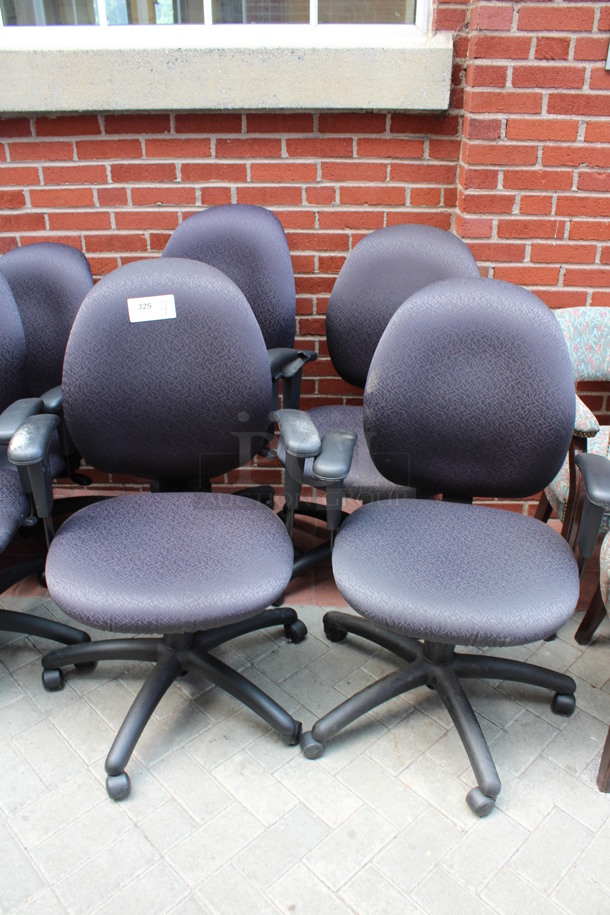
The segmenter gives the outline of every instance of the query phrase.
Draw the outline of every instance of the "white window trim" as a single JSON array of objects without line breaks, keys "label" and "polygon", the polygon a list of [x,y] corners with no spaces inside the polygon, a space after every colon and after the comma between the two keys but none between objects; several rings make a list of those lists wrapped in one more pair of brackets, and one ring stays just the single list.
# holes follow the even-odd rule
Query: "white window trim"
[{"label": "white window trim", "polygon": [[[448,108],[453,47],[451,33],[430,34],[413,25],[169,25],[133,26],[0,27],[0,114],[185,110],[401,110],[440,111]],[[429,17],[431,4],[419,4]]]}]

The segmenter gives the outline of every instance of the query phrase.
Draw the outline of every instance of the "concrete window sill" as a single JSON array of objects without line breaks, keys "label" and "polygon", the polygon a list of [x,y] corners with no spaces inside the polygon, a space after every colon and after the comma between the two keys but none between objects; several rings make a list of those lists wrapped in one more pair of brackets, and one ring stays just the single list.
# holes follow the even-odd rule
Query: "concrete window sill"
[{"label": "concrete window sill", "polygon": [[196,26],[54,27],[6,27],[0,29],[0,113],[10,114],[93,111],[98,112],[172,110],[359,110],[397,110],[442,111],[448,108],[452,59],[452,34],[442,32],[427,37],[414,26]]}]

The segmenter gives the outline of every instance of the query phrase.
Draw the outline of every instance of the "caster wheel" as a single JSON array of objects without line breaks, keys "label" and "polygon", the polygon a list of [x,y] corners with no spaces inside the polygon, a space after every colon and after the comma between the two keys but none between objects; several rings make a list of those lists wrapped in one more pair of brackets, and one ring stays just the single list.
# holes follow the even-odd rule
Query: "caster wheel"
[{"label": "caster wheel", "polygon": [[575,708],[575,696],[572,694],[562,694],[556,693],[553,698],[551,704],[551,708],[554,713],[559,715],[570,716],[573,712]]},{"label": "caster wheel", "polygon": [[492,811],[495,805],[495,799],[484,794],[478,786],[469,791],[466,798],[469,808],[479,817],[485,817]]},{"label": "caster wheel", "polygon": [[342,642],[347,636],[347,631],[342,629],[325,625],[324,630],[325,635],[328,640],[334,643]]},{"label": "caster wheel", "polygon": [[292,734],[283,737],[283,741],[289,746],[294,746],[298,745],[301,739],[302,731],[302,726],[301,722],[295,721],[294,724],[294,728]]},{"label": "caster wheel", "polygon": [[110,798],[116,801],[124,799],[129,796],[131,789],[131,783],[129,777],[125,771],[119,774],[112,776],[107,776],[106,781],[106,789]]},{"label": "caster wheel", "polygon": [[325,745],[316,739],[310,730],[301,736],[300,743],[301,749],[305,757],[309,759],[315,759],[320,758],[323,754],[325,749]]},{"label": "caster wheel", "polygon": [[64,686],[64,677],[62,671],[59,669],[44,669],[42,675],[42,681],[44,689],[51,692],[61,690]]},{"label": "caster wheel", "polygon": [[284,626],[285,635],[293,644],[297,644],[303,641],[307,635],[307,629],[304,623],[300,620],[296,620],[295,622]]}]

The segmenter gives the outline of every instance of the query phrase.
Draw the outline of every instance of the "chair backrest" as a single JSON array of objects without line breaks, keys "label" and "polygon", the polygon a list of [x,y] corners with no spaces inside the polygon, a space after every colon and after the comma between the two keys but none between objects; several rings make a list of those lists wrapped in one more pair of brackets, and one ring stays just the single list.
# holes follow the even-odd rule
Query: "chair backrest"
[{"label": "chair backrest", "polygon": [[410,224],[393,226],[375,231],[361,240],[349,254],[338,276],[329,301],[326,322],[326,333],[331,360],[339,375],[353,385],[363,388],[375,349],[389,321],[397,309],[411,294],[433,282],[454,277],[479,277],[479,271],[473,255],[463,240],[437,227]]},{"label": "chair backrest", "polygon": [[552,312],[535,295],[518,286],[494,279],[441,281],[422,290],[405,302],[390,322],[373,357],[365,392],[364,407],[365,434],[373,460],[381,473],[393,482],[464,498],[476,496],[524,497],[540,491],[557,473],[568,450],[573,428],[575,406],[571,365],[565,341]]},{"label": "chair backrest", "polygon": [[25,335],[27,354],[27,383],[29,396],[38,396],[61,382],[64,352],[73,322],[81,303],[93,284],[89,263],[82,252],[68,245],[49,242],[42,242],[15,249],[0,257],[0,271],[6,278],[12,290],[21,318]]},{"label": "chair backrest", "polygon": [[294,343],[296,306],[294,273],[287,240],[281,223],[275,215],[263,207],[243,204],[233,204],[213,207],[189,217],[174,231],[161,256],[188,258],[213,265],[231,278],[244,293],[260,326],[267,348],[280,347],[292,347]]},{"label": "chair backrest", "polygon": [[4,276],[0,272],[0,412],[8,406],[15,400],[27,395],[26,372],[26,347],[25,338],[19,312],[9,285]]},{"label": "chair backrest", "polygon": [[554,314],[559,322],[565,337],[572,362],[575,381],[610,381],[610,307],[575,307],[555,310]]},{"label": "chair backrest", "polygon": [[68,429],[84,459],[102,471],[130,473],[155,479],[198,477],[203,481],[241,465],[260,449],[268,423],[271,383],[267,353],[259,326],[241,290],[216,268],[190,260],[164,258],[131,263],[102,278],[86,297],[73,326],[64,361],[63,390],[64,413]]}]

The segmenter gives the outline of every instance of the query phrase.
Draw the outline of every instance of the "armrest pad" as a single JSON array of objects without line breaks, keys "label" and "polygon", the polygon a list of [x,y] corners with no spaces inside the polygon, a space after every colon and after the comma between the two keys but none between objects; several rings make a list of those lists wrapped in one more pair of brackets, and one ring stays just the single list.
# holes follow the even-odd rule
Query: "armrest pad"
[{"label": "armrest pad", "polygon": [[62,394],[62,389],[61,385],[59,385],[43,393],[42,398],[45,413],[49,413],[60,414],[62,410],[63,399]]},{"label": "armrest pad", "polygon": [[595,416],[592,412],[576,394],[576,410],[574,428],[574,435],[580,438],[591,438],[598,434],[600,427],[598,422]]},{"label": "armrest pad", "polygon": [[53,414],[40,414],[31,417],[21,425],[11,440],[8,449],[9,461],[17,466],[25,467],[42,462],[48,452],[51,437],[60,423],[59,417]]},{"label": "armrest pad", "polygon": [[592,504],[605,509],[610,509],[610,460],[603,456],[591,453],[576,454],[575,461],[582,474],[587,498]]},{"label": "armrest pad", "polygon": [[25,420],[36,414],[40,413],[43,409],[43,401],[39,398],[24,398],[14,402],[4,410],[0,416],[0,444],[7,445],[13,436]]},{"label": "armrest pad", "polygon": [[321,449],[313,464],[313,473],[320,479],[330,482],[344,480],[349,471],[357,438],[357,433],[345,431],[329,431],[323,435]]},{"label": "armrest pad", "polygon": [[297,457],[309,458],[318,455],[322,443],[317,428],[307,413],[298,410],[288,409],[283,409],[275,412],[275,418],[278,423],[285,447],[287,452]]},{"label": "armrest pad", "polygon": [[307,362],[314,361],[319,357],[316,351],[298,350],[291,348],[273,348],[268,350],[268,355],[271,373],[274,380],[281,378],[289,378],[298,373]]}]

